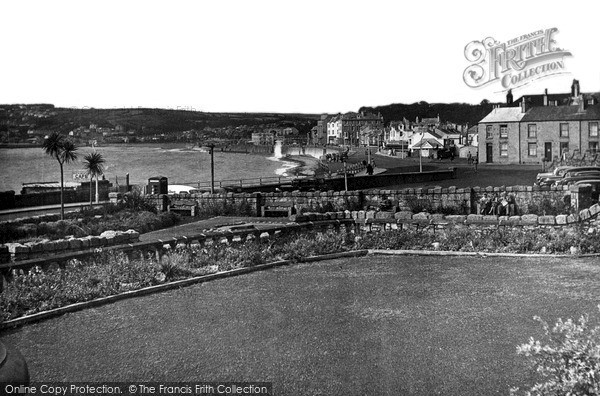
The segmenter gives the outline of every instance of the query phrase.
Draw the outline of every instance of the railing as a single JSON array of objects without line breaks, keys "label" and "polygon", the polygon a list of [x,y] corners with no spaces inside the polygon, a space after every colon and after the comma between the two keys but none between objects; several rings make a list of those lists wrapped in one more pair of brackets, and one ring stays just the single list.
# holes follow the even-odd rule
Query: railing
[{"label": "railing", "polygon": [[[215,180],[214,184],[216,188],[221,188],[227,186],[245,187],[250,186],[257,186],[271,184],[278,184],[290,182],[296,177],[281,176],[275,177],[263,177],[257,178],[237,179]],[[211,181],[198,181],[196,182],[185,182],[182,184],[190,185],[194,184],[199,189],[211,189]]]}]

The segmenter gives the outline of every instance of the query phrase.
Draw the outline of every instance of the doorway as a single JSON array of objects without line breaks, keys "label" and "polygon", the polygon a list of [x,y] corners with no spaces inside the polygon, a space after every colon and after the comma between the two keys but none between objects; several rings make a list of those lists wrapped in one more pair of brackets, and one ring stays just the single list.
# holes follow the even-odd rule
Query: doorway
[{"label": "doorway", "polygon": [[487,143],[486,146],[486,162],[488,163],[492,163],[493,161],[493,147],[492,143]]},{"label": "doorway", "polygon": [[545,142],[544,147],[544,160],[547,162],[551,162],[552,160],[552,143],[550,142]]}]

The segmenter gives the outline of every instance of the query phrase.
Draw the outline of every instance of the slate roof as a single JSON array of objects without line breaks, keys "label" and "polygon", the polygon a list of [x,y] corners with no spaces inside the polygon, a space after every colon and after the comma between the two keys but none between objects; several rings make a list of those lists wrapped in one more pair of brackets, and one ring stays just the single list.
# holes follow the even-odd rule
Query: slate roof
[{"label": "slate roof", "polygon": [[[544,94],[536,94],[534,95],[524,95],[513,102],[510,106],[513,107],[519,106],[523,99],[525,98],[527,105],[536,107],[539,106],[544,106]],[[556,102],[559,106],[566,105],[570,105],[574,103],[574,99],[570,93],[560,93],[556,94],[547,94],[549,103],[553,103]],[[600,92],[590,93],[582,93],[583,98],[584,100],[595,99],[595,103],[600,102]]]},{"label": "slate roof", "polygon": [[437,141],[433,139],[422,139],[417,143],[416,143],[411,147],[414,148],[436,148],[444,146]]},{"label": "slate roof", "polygon": [[[523,118],[525,114],[521,112],[521,107],[507,107],[503,108],[495,108],[486,116],[478,123],[510,122],[519,122]],[[552,108],[557,108],[556,106]]]},{"label": "slate roof", "polygon": [[579,105],[573,105],[571,106],[549,106],[533,107],[522,117],[521,121],[524,122],[559,121],[568,121],[591,120],[600,120],[600,105],[595,105],[589,106],[582,112],[579,111]]}]

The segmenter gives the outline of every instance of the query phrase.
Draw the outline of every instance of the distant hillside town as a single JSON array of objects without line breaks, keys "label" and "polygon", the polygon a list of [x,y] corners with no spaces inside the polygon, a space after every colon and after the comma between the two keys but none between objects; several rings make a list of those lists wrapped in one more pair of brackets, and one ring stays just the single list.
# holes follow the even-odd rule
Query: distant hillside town
[{"label": "distant hillside town", "polygon": [[189,144],[202,144],[208,141],[225,146],[256,147],[248,152],[261,152],[278,141],[286,145],[376,146],[394,156],[417,155],[429,157],[450,153],[457,156],[479,156],[480,162],[495,163],[538,163],[572,159],[592,159],[597,156],[600,145],[600,92],[582,92],[579,80],[573,80],[570,91],[559,93],[545,91],[535,94],[526,94],[514,100],[512,91],[508,91],[505,103],[491,103],[485,100],[476,105],[456,103],[448,104],[431,104],[424,102],[360,108],[357,112],[330,114],[224,113],[207,113],[197,111],[135,108],[127,109],[58,108],[50,104],[16,104],[0,105],[0,147],[39,146],[49,133],[56,131],[69,136],[77,145],[90,145],[177,142]]}]

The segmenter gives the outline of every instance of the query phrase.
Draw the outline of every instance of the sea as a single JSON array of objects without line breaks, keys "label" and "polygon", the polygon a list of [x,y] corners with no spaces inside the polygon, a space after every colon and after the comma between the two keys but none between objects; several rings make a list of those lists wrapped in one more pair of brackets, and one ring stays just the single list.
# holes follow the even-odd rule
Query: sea
[{"label": "sea", "polygon": [[[125,185],[125,175],[129,174],[130,185],[146,185],[149,178],[160,176],[167,177],[169,185],[185,185],[197,188],[199,181],[206,183],[210,181],[210,153],[200,148],[190,148],[180,144],[148,144],[144,145],[119,145],[95,147],[96,151],[102,154],[105,159],[105,177],[114,184]],[[19,195],[23,183],[48,182],[60,182],[60,171],[57,161],[43,152],[39,146],[35,148],[0,148],[0,191],[14,190]],[[215,181],[289,176],[287,172],[299,164],[263,154],[252,154],[224,152],[215,149],[214,157]],[[65,181],[76,181],[83,172],[83,156],[94,149],[90,147],[80,147],[78,151],[78,162],[65,165]]]}]

